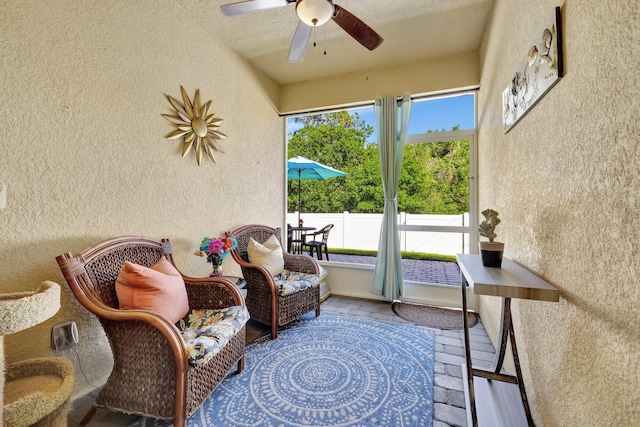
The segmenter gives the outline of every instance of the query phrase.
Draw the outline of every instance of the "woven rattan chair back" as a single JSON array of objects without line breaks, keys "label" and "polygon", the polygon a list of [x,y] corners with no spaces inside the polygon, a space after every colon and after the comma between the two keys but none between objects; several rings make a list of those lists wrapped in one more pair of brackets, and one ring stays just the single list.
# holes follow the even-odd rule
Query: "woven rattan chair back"
[{"label": "woven rattan chair back", "polygon": [[170,244],[160,242],[141,238],[134,240],[130,240],[124,244],[99,245],[83,254],[83,264],[88,280],[82,283],[83,289],[106,305],[112,308],[118,308],[118,301],[115,289],[115,283],[124,261],[128,261],[148,267],[154,266],[164,253],[170,259]]},{"label": "woven rattan chair back", "polygon": [[230,234],[236,239],[237,243],[236,253],[242,258],[242,260],[248,263],[249,261],[247,250],[249,244],[249,240],[252,239],[261,244],[265,243],[274,234],[282,246],[281,239],[281,229],[260,225],[251,225],[235,230]]},{"label": "woven rattan chair back", "polygon": [[[277,338],[278,327],[286,324],[312,310],[316,310],[316,316],[320,316],[320,296],[319,287],[309,289],[286,296],[280,296],[277,291],[277,287],[274,277],[263,267],[250,262],[247,252],[248,245],[251,238],[262,244],[274,234],[282,246],[281,239],[281,229],[257,224],[251,224],[239,228],[226,234],[235,238],[238,244],[236,249],[231,251],[232,257],[241,267],[247,290],[246,303],[251,319],[270,326],[272,339]],[[284,267],[288,270],[298,272],[312,274],[319,274],[319,266],[312,258],[305,255],[295,255],[283,250]]]},{"label": "woven rattan chair back", "polygon": [[[63,275],[74,295],[85,308],[98,317],[110,343],[114,361],[113,370],[80,425],[86,425],[99,408],[163,419],[174,419],[174,426],[184,426],[188,417],[199,407],[236,364],[239,371],[243,369],[246,332],[244,327],[222,350],[204,365],[189,366],[186,347],[178,328],[163,316],[147,310],[120,310],[114,284],[125,260],[149,267],[155,264],[163,255],[173,264],[173,259],[169,239],[160,241],[141,237],[121,237],[102,242],[77,255],[66,253],[56,258]],[[183,275],[191,308],[221,308],[245,303],[242,296],[232,282],[219,278],[191,278]]]}]

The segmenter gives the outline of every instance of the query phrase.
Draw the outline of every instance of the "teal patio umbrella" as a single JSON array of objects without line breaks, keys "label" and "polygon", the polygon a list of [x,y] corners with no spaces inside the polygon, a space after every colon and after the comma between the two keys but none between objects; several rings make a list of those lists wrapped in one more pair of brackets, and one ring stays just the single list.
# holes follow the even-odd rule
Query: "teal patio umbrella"
[{"label": "teal patio umbrella", "polygon": [[323,180],[336,177],[346,176],[347,174],[338,170],[303,157],[299,156],[288,160],[287,165],[288,169],[287,174],[287,180],[298,180],[298,225],[300,220],[300,180]]}]

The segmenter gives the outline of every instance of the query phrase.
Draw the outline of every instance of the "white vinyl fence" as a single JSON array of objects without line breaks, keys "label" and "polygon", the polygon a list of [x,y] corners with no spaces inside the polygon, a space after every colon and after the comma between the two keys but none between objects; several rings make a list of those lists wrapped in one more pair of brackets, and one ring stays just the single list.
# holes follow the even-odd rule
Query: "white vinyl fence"
[{"label": "white vinyl fence", "polygon": [[[401,213],[397,216],[400,227],[400,242],[402,251],[417,252],[451,255],[459,253],[469,253],[469,232],[456,232],[450,231],[450,227],[468,227],[469,223],[468,213],[461,215],[416,215]],[[306,226],[314,227],[318,230],[328,224],[335,224],[329,235],[328,248],[343,248],[369,250],[377,250],[382,219],[382,214],[357,214],[345,212],[341,213],[302,213],[301,218]],[[424,231],[402,230],[407,226],[419,226],[444,227],[447,231]],[[287,222],[293,226],[297,226],[298,214],[295,212],[287,214]]]}]

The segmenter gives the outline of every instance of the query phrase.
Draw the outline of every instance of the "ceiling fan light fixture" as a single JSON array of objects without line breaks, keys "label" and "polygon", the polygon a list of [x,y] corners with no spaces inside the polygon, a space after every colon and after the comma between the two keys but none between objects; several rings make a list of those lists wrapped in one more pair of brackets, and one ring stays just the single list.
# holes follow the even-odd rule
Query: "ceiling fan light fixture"
[{"label": "ceiling fan light fixture", "polygon": [[326,23],[333,16],[334,10],[334,6],[330,0],[298,0],[296,4],[296,12],[301,21],[310,26],[320,26]]}]

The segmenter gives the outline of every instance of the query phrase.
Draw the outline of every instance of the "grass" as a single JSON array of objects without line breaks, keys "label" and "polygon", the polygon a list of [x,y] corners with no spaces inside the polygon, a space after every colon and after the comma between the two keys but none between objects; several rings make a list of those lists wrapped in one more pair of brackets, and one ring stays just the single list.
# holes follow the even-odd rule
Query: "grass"
[{"label": "grass", "polygon": [[[452,255],[433,254],[417,252],[408,252],[402,251],[401,254],[403,259],[410,259],[434,261],[456,262],[456,257]],[[329,253],[363,256],[377,256],[377,251],[371,250],[363,250],[343,248],[329,248]]]}]

